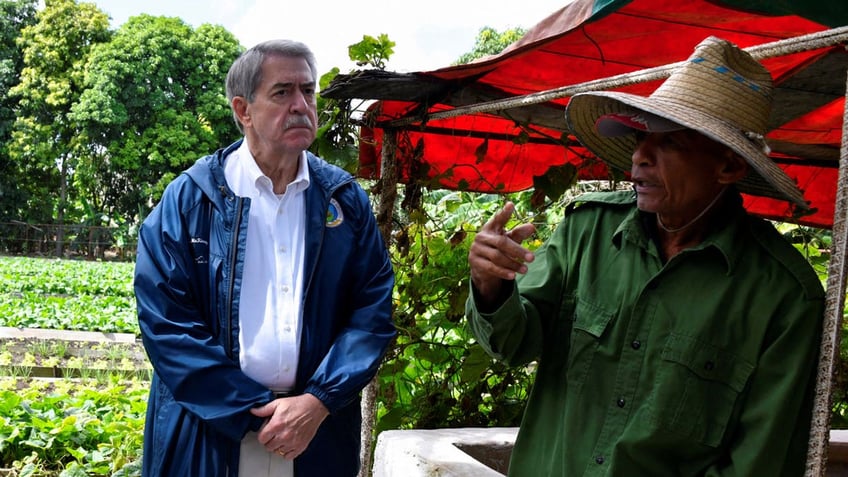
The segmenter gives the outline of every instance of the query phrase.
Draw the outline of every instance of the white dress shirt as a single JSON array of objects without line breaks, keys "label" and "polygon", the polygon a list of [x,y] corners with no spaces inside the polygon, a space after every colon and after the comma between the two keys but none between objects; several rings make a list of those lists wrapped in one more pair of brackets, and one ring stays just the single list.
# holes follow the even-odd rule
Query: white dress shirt
[{"label": "white dress shirt", "polygon": [[295,385],[302,317],[301,306],[305,228],[305,191],[310,182],[305,154],[301,155],[297,176],[287,187],[283,195],[275,195],[271,181],[259,168],[249,149],[246,138],[240,148],[229,155],[224,165],[225,179],[236,195],[251,199],[239,309],[239,360],[243,372],[260,383],[275,391],[288,391]]},{"label": "white dress shirt", "polygon": [[[297,175],[282,195],[274,194],[272,181],[259,169],[245,139],[239,149],[230,154],[225,161],[224,168],[226,181],[236,195],[251,199],[239,307],[239,358],[242,371],[258,382],[275,391],[288,391],[295,386],[300,339],[302,315],[300,304],[302,294],[305,228],[305,191],[310,182],[305,154],[301,155]],[[241,442],[240,453],[239,477],[293,477],[293,463],[267,450],[259,442],[255,432],[249,432]]]}]

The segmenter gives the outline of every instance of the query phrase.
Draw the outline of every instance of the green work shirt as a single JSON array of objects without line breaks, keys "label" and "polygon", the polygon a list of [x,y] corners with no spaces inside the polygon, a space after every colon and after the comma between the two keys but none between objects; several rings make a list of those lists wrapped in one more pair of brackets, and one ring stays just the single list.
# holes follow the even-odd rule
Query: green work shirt
[{"label": "green work shirt", "polygon": [[518,277],[512,295],[492,314],[478,311],[472,291],[466,310],[475,336],[489,354],[514,366],[537,361],[536,376],[512,455],[509,473],[510,477],[579,476],[659,477],[666,476],[803,476],[810,423],[824,302],[821,282],[803,256],[767,222],[746,214],[739,198],[728,211],[728,225],[708,236],[702,244],[684,251],[664,263],[654,240],[650,239],[632,192],[594,193],[578,199],[549,240],[539,249],[526,274]]}]

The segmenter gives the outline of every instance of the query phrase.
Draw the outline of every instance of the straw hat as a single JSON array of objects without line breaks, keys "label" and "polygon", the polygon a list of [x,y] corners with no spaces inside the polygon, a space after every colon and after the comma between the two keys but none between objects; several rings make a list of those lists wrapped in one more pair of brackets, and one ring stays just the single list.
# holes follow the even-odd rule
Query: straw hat
[{"label": "straw hat", "polygon": [[634,130],[664,132],[687,128],[695,130],[731,148],[750,164],[751,172],[736,185],[741,192],[786,200],[804,208],[809,208],[794,181],[768,157],[768,149],[764,140],[772,102],[772,80],[769,72],[746,52],[727,41],[712,36],[699,43],[691,57],[648,97],[618,92],[597,92],[578,94],[572,97],[566,110],[566,118],[573,133],[582,144],[614,168],[626,171],[631,170],[631,158],[636,145]]}]

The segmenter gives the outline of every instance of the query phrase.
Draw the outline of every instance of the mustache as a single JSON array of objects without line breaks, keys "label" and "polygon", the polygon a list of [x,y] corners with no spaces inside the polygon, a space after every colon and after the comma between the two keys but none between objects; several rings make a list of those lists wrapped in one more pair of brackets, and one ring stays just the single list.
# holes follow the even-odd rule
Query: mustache
[{"label": "mustache", "polygon": [[284,129],[287,129],[295,127],[304,127],[313,128],[313,124],[309,117],[300,115],[302,116],[292,116],[286,119],[284,125]]}]

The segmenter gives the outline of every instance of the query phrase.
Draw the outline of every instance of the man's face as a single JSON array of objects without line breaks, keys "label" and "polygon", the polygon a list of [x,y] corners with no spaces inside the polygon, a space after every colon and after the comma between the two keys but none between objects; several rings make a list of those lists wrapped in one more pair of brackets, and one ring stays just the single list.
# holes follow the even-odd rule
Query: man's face
[{"label": "man's face", "polygon": [[288,153],[299,153],[309,147],[316,137],[317,122],[316,85],[306,59],[272,55],[265,59],[262,66],[261,80],[254,94],[254,102],[246,104],[246,116],[242,120],[250,142],[263,150],[272,151],[281,155]]},{"label": "man's face", "polygon": [[699,214],[728,183],[722,183],[722,172],[730,159],[729,149],[692,130],[683,130],[665,133],[637,133],[637,145],[632,156],[631,176],[637,195],[637,207],[641,210],[659,214],[665,223],[670,225],[685,223]]}]

